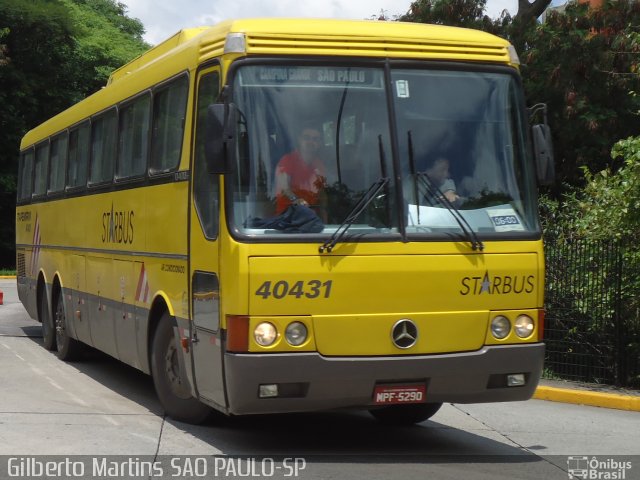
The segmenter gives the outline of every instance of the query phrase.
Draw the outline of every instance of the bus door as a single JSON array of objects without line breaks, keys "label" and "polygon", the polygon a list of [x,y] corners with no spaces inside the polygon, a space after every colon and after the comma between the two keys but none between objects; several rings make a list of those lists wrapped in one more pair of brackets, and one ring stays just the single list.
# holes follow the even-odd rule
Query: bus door
[{"label": "bus door", "polygon": [[220,331],[219,300],[219,252],[218,237],[220,213],[219,175],[208,174],[204,150],[204,123],[208,106],[216,101],[220,86],[220,70],[217,66],[204,69],[199,72],[197,80],[195,141],[193,151],[191,180],[192,188],[192,200],[190,207],[190,250],[191,310],[192,366],[194,379],[198,396],[207,403],[214,403],[225,409],[224,383]]}]

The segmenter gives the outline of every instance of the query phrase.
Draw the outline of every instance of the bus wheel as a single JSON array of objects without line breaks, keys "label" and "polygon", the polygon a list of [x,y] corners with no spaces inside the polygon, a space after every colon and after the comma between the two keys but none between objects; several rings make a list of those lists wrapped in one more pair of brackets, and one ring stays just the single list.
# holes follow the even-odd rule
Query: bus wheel
[{"label": "bus wheel", "polygon": [[432,417],[441,407],[443,403],[425,403],[427,404],[394,405],[370,410],[370,412],[376,419],[385,424],[392,425],[410,425],[422,422]]},{"label": "bus wheel", "polygon": [[157,395],[166,413],[176,420],[196,424],[201,423],[211,414],[211,409],[192,396],[187,381],[181,377],[178,357],[181,353],[177,350],[173,327],[169,314],[165,312],[160,321],[154,335],[151,353],[151,367],[154,384]]},{"label": "bus wheel", "polygon": [[46,297],[46,292],[43,290],[40,295],[40,305],[39,310],[40,320],[42,324],[43,344],[44,348],[51,351],[56,349],[56,338],[52,320]]},{"label": "bus wheel", "polygon": [[70,361],[76,360],[81,352],[82,345],[79,341],[70,337],[67,332],[67,324],[63,300],[62,290],[58,288],[58,293],[55,300],[54,307],[54,316],[55,334],[57,349],[57,355],[61,360]]}]

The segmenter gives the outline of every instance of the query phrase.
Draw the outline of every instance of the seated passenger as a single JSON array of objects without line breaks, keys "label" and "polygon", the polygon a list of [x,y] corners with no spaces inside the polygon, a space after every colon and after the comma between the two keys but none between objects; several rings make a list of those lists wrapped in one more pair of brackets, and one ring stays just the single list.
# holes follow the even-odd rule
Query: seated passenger
[{"label": "seated passenger", "polygon": [[[430,183],[435,189],[439,190],[442,194],[450,203],[455,204],[460,201],[461,197],[457,194],[455,182],[451,179],[449,169],[449,160],[443,157],[438,157],[427,170],[421,173],[427,176]],[[411,182],[407,183],[404,184],[405,195],[413,196],[413,188],[420,185],[419,181],[416,185],[410,183],[416,180],[411,177]],[[419,189],[422,193],[422,197],[427,199],[431,205],[435,199],[421,188]],[[423,204],[422,200],[415,203]],[[410,203],[414,203],[412,200]]]},{"label": "seated passenger", "polygon": [[449,166],[449,160],[443,157],[438,157],[433,163],[431,167],[424,172],[428,177],[434,186],[438,188],[450,203],[458,201],[460,197],[456,194],[456,186],[454,182],[450,177]]}]

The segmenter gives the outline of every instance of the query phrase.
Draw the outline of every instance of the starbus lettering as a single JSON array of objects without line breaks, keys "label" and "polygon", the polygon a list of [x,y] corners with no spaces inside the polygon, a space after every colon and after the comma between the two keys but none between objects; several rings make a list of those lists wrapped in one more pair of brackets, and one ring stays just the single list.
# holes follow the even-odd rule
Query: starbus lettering
[{"label": "starbus lettering", "polygon": [[460,291],[460,295],[479,295],[486,294],[491,295],[532,293],[535,288],[535,275],[520,275],[510,276],[511,275],[498,276],[500,275],[490,276],[487,270],[483,276],[464,277],[461,282],[462,287]]},{"label": "starbus lettering", "polygon": [[112,203],[111,211],[103,212],[102,217],[102,222],[103,230],[101,239],[103,243],[132,244],[134,240],[134,211],[116,211]]}]

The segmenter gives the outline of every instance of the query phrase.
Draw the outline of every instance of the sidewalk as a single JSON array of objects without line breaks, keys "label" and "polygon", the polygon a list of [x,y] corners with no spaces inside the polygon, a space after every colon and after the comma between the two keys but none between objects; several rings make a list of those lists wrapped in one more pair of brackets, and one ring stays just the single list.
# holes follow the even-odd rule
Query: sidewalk
[{"label": "sidewalk", "polygon": [[532,398],[543,400],[585,405],[640,412],[640,391],[622,389],[610,386],[593,384],[584,384],[574,382],[542,379]]}]

